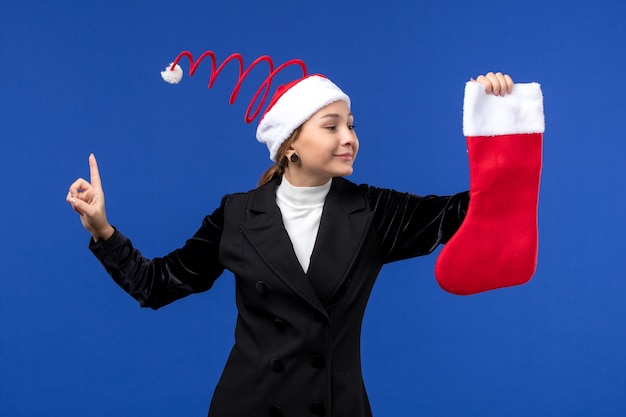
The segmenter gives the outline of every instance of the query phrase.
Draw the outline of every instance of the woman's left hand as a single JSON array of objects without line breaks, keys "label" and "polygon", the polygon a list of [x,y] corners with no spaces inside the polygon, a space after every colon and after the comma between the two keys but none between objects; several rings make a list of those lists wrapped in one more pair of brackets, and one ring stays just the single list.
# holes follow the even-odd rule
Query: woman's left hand
[{"label": "woman's left hand", "polygon": [[512,78],[507,74],[489,72],[485,75],[481,75],[477,77],[475,81],[480,83],[484,85],[486,93],[495,95],[499,96],[503,96],[511,93],[514,85]]}]

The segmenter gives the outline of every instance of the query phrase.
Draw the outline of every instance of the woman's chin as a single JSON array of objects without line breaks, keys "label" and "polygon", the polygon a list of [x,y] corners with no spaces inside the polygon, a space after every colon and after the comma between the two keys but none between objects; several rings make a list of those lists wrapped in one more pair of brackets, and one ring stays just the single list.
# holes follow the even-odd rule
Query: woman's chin
[{"label": "woman's chin", "polygon": [[353,172],[354,170],[352,166],[348,167],[347,167],[339,171],[341,172],[336,175],[337,176],[342,176],[340,177],[346,176],[350,176]]}]

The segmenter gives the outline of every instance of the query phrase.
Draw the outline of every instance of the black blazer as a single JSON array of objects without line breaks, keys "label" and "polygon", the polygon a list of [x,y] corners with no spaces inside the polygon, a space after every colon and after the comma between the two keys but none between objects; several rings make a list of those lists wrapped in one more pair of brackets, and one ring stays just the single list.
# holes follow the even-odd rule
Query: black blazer
[{"label": "black blazer", "polygon": [[361,374],[360,353],[361,323],[370,291],[383,264],[432,252],[441,243],[445,243],[459,227],[465,215],[469,199],[468,192],[449,197],[421,196],[362,185],[358,186],[342,178],[335,178],[326,199],[309,268],[305,274],[296,257],[276,202],[275,192],[280,180],[276,179],[250,192],[225,196],[219,208],[205,219],[197,232],[184,246],[162,258],[145,259],[118,230],[108,241],[91,242],[90,248],[118,284],[145,307],[158,308],[186,295],[208,290],[226,268],[235,274],[238,314],[234,345],[211,402],[209,416],[222,417],[280,416],[293,417],[313,416],[358,417],[372,416]]}]

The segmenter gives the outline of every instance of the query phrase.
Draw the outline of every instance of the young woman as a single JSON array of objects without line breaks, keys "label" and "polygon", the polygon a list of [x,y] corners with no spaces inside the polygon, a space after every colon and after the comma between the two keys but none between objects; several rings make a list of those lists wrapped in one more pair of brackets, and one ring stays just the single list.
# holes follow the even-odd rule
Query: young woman
[{"label": "young woman", "polygon": [[[71,186],[66,198],[92,236],[90,248],[114,280],[143,306],[155,309],[190,294],[208,290],[226,268],[235,274],[238,315],[234,345],[211,402],[209,417],[302,416],[364,417],[372,415],[361,376],[360,351],[361,323],[369,295],[382,264],[430,253],[454,234],[463,220],[468,204],[468,192],[449,197],[421,196],[351,183],[342,177],[351,175],[359,148],[348,96],[324,76],[312,75],[279,89],[259,123],[257,138],[269,147],[271,159],[277,162],[263,176],[257,190],[224,196],[219,208],[205,218],[196,234],[182,247],[161,258],[145,259],[124,235],[109,224],[105,212],[104,196],[95,156],[89,156],[91,182],[79,178]],[[511,92],[514,84],[508,75],[490,73],[476,78],[490,94],[503,95]]]}]

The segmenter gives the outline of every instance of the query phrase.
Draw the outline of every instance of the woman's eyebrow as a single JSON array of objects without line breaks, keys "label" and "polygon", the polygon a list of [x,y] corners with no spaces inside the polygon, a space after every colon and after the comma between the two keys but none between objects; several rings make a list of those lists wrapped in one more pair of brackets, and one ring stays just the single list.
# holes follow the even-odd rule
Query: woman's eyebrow
[{"label": "woman's eyebrow", "polygon": [[[343,117],[339,114],[335,113],[330,113],[320,117],[322,118],[320,119],[329,118],[341,118]],[[349,113],[347,118],[353,117],[353,114],[351,113]]]}]

